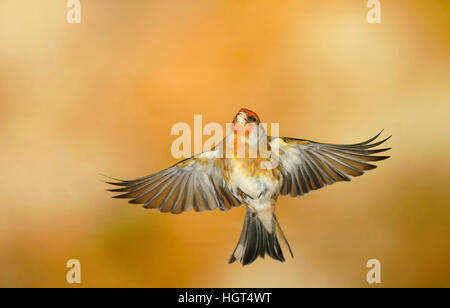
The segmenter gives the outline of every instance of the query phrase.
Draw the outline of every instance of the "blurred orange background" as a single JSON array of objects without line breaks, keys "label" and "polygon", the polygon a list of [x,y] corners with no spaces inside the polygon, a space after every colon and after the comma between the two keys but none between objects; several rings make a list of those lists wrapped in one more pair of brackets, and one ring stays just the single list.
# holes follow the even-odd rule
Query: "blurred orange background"
[{"label": "blurred orange background", "polygon": [[[1,0],[0,7],[0,186],[2,190],[0,213],[0,287],[67,287],[65,262],[76,257],[82,264],[82,287],[428,287],[433,286],[450,287],[449,116],[450,108],[449,1],[381,1],[381,24],[368,24],[366,0],[324,1],[156,1],[82,0],[81,24],[68,24],[65,0]],[[264,123],[280,122],[280,135],[337,143],[361,142],[385,128],[383,136],[394,135],[388,142],[391,158],[378,164],[379,168],[349,183],[339,183],[296,199],[284,197],[278,201],[277,215],[296,256],[282,263],[266,258],[246,267],[226,264],[239,238],[244,218],[244,207],[227,212],[187,213],[180,215],[163,214],[111,198],[99,173],[127,179],[151,174],[176,162],[170,153],[172,125],[179,121],[193,124],[193,114],[201,114],[205,122],[229,123],[241,106],[256,111]],[[381,260],[381,285],[368,285],[366,262],[373,258]]]}]

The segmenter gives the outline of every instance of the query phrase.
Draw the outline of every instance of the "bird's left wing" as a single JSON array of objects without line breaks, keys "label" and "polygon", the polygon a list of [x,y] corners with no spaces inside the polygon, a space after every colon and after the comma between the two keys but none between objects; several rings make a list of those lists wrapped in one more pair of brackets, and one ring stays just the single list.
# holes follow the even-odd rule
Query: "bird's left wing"
[{"label": "bird's left wing", "polygon": [[177,214],[193,209],[198,212],[208,210],[214,210],[218,208],[225,211],[242,204],[235,198],[225,185],[222,173],[222,164],[223,160],[219,156],[219,151],[215,150],[211,150],[194,156],[179,162],[171,167],[151,175],[133,180],[118,180],[106,183],[123,187],[116,189],[111,189],[110,191],[123,193],[114,197],[117,198],[131,198],[128,203],[139,204],[143,204],[143,208],[156,208],[161,212],[169,212]]},{"label": "bird's left wing", "polygon": [[284,137],[277,138],[271,137],[270,144],[273,149],[278,149],[279,163],[283,177],[283,184],[281,190],[282,195],[290,195],[293,197],[299,196],[339,181],[350,181],[350,176],[359,176],[363,174],[365,170],[370,170],[377,167],[369,162],[382,160],[390,157],[373,155],[390,149],[391,148],[371,149],[384,143],[389,137],[381,141],[372,143],[380,134],[378,135],[366,141],[355,144],[331,144],[315,142],[310,140]]}]

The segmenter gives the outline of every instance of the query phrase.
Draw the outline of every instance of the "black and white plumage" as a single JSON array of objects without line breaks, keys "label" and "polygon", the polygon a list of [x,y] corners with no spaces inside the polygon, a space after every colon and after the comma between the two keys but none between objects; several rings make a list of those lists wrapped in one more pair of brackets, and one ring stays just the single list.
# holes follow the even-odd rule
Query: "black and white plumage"
[{"label": "black and white plumage", "polygon": [[[342,181],[350,181],[351,177],[361,176],[368,170],[376,168],[373,163],[390,157],[376,154],[389,150],[391,148],[375,148],[383,144],[388,138],[375,142],[381,133],[363,142],[352,144],[335,144],[321,143],[309,140],[284,137],[271,137],[266,135],[257,115],[248,109],[241,109],[235,117],[231,133],[213,149],[184,160],[166,169],[144,177],[132,180],[116,180],[108,183],[118,187],[109,191],[120,193],[114,198],[127,198],[132,204],[143,204],[143,208],[178,214],[192,209],[198,212],[218,209],[226,211],[244,204],[247,210],[244,226],[238,243],[229,261],[231,263],[239,259],[243,265],[252,263],[257,257],[269,256],[280,261],[285,260],[278,238],[282,238],[292,255],[292,251],[275,215],[275,206],[279,195],[301,196],[311,191]],[[264,140],[270,153],[270,159],[260,156],[259,151],[257,157],[229,157],[223,154],[228,152],[230,144],[237,147],[241,146],[248,147],[256,146]],[[265,164],[274,159],[276,163],[273,168],[267,168]]]}]

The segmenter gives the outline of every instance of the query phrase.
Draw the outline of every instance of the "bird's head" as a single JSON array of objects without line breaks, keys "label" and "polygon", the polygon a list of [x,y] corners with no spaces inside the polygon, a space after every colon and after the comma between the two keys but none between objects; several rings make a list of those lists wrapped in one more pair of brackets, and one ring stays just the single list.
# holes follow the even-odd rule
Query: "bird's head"
[{"label": "bird's head", "polygon": [[260,130],[264,130],[260,125],[260,120],[257,114],[250,110],[245,108],[241,108],[235,117],[233,121],[233,132],[235,142],[244,144],[246,143],[257,144],[258,135],[261,133]]},{"label": "bird's head", "polygon": [[[227,149],[233,144],[232,150],[237,151],[237,155],[244,155],[241,157],[248,157],[245,155],[259,155],[260,148],[259,147],[263,142],[267,142],[267,135],[265,129],[265,125],[262,124],[258,115],[254,112],[245,108],[241,108],[236,115],[232,123],[231,131],[229,135],[227,135]],[[250,157],[255,159],[256,157]]]},{"label": "bird's head", "polygon": [[252,126],[254,126],[259,125],[260,121],[258,115],[254,112],[250,110],[245,108],[241,108],[235,117],[233,121],[234,126],[238,125],[242,125],[242,126],[250,128]]}]

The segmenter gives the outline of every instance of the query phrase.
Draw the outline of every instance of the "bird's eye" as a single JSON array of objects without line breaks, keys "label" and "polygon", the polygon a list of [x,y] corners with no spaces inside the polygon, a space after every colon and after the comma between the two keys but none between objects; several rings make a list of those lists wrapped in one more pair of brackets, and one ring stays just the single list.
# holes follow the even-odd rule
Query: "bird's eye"
[{"label": "bird's eye", "polygon": [[257,120],[254,116],[250,116],[248,119],[252,122],[256,122]]}]

